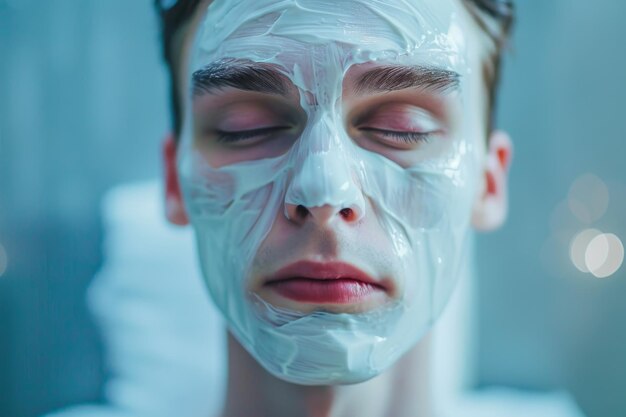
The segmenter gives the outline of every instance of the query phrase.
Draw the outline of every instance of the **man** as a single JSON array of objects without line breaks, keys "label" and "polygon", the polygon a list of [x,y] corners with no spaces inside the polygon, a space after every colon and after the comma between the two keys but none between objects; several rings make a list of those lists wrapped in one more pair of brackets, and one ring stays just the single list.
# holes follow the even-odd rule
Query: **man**
[{"label": "man", "polygon": [[229,326],[229,382],[223,416],[434,416],[429,394],[427,330],[444,307],[465,264],[465,251],[471,228],[488,231],[500,225],[506,216],[506,180],[512,148],[507,135],[492,129],[492,115],[500,54],[513,15],[510,3],[453,0],[251,1],[181,1],[163,10],[166,57],[172,74],[175,131],[164,145],[167,218],[175,224],[193,223],[205,283]]}]

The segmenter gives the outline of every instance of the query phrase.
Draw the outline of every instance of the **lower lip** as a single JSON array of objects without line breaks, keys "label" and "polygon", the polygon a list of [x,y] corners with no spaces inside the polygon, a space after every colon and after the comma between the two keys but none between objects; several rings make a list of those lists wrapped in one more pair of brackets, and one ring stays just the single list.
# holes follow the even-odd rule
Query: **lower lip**
[{"label": "lower lip", "polygon": [[295,278],[286,280],[272,282],[267,285],[272,288],[279,294],[284,297],[298,302],[317,303],[351,304],[365,301],[371,297],[380,294],[384,292],[383,288],[377,285],[351,279],[329,279],[323,280],[317,279]]}]

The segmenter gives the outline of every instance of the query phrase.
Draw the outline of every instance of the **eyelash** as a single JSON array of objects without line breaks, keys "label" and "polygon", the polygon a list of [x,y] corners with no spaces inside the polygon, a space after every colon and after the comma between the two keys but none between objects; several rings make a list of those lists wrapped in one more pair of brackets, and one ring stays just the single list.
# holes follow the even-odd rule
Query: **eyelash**
[{"label": "eyelash", "polygon": [[434,132],[403,132],[372,128],[361,128],[362,131],[380,134],[384,137],[389,138],[395,140],[400,140],[406,143],[419,143],[423,142],[428,143],[431,139]]},{"label": "eyelash", "polygon": [[[276,127],[272,127],[242,131],[229,132],[227,131],[216,130],[217,137],[217,141],[221,143],[232,143],[264,136],[284,130],[289,128],[284,126],[280,126]],[[383,137],[394,140],[399,140],[405,143],[428,143],[431,139],[433,132],[404,132],[370,128],[361,128],[362,131],[380,134]]]},{"label": "eyelash", "polygon": [[270,127],[250,130],[242,131],[235,131],[231,132],[218,130],[214,131],[217,135],[217,141],[221,143],[231,143],[255,138],[268,135],[272,133],[276,133],[280,131],[288,129],[288,127],[284,126],[278,126],[274,127]]}]

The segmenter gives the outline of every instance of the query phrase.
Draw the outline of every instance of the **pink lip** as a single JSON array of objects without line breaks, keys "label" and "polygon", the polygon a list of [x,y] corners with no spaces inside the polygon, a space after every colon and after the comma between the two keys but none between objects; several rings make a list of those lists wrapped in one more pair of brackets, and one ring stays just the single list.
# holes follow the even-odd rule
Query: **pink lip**
[{"label": "pink lip", "polygon": [[361,270],[349,264],[338,262],[320,263],[308,261],[301,261],[280,269],[265,285],[273,289],[282,296],[300,302],[346,304],[364,301],[373,296],[387,291],[386,287]]}]

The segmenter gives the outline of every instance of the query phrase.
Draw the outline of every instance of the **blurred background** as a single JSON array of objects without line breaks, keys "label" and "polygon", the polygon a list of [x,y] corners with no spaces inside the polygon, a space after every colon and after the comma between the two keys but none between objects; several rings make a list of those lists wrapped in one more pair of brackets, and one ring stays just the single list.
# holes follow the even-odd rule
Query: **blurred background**
[{"label": "blurred background", "polygon": [[[101,401],[105,371],[102,341],[85,305],[85,291],[103,262],[103,227],[100,206],[104,193],[117,184],[158,177],[160,141],[169,124],[166,77],[157,42],[158,31],[151,0],[0,0],[0,417],[32,417],[70,404]],[[520,0],[512,50],[507,57],[499,106],[499,125],[513,135],[516,156],[511,174],[510,217],[505,227],[496,233],[477,236],[478,281],[476,373],[479,387],[502,384],[532,390],[567,389],[588,417],[626,416],[626,267],[622,266],[626,205],[626,118],[623,114],[626,91],[626,54],[621,44],[626,35],[626,3],[615,0]]]}]

